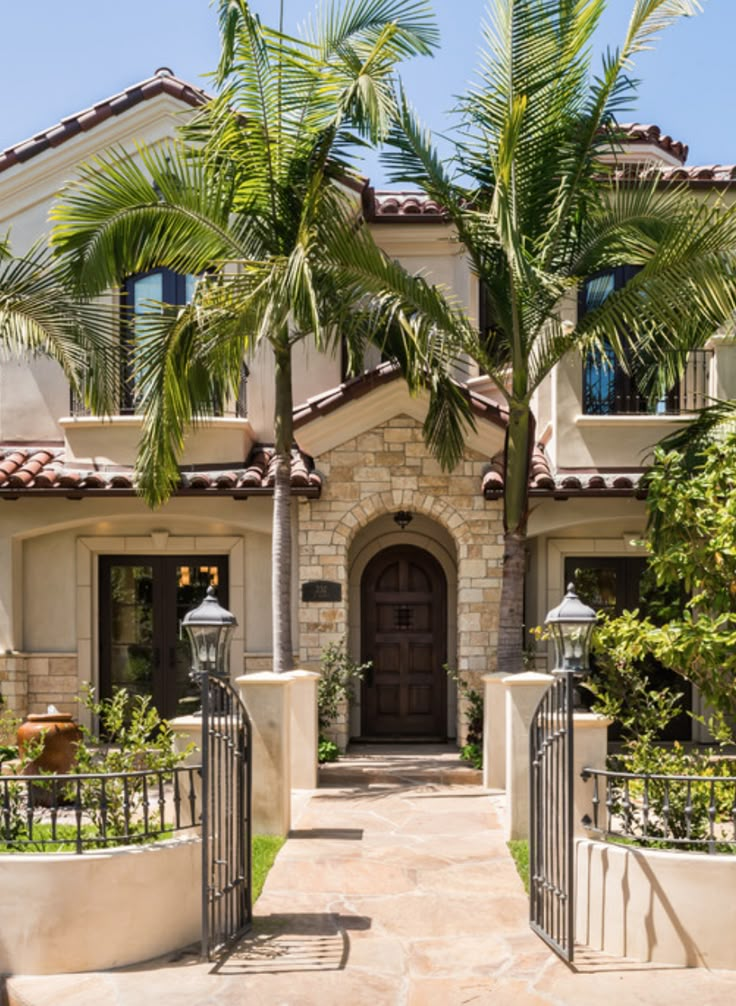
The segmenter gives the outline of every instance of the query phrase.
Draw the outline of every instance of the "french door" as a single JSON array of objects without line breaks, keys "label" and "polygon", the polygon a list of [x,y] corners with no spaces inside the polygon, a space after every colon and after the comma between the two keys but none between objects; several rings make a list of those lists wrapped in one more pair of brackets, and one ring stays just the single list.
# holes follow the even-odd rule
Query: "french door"
[{"label": "french door", "polygon": [[202,601],[209,586],[216,587],[219,602],[227,607],[228,583],[227,558],[222,556],[101,556],[99,564],[100,637],[100,693],[103,698],[124,687],[132,694],[151,695],[158,711],[165,718],[191,713],[198,708],[198,689],[190,682],[191,657],[189,645],[180,624],[184,615]]},{"label": "french door", "polygon": [[[639,609],[643,615],[647,614],[649,598],[643,588],[646,559],[637,557],[624,557],[589,556],[585,557],[568,557],[565,561],[565,583],[573,582],[577,592],[583,602],[611,616],[619,615],[622,611]],[[692,722],[688,712],[692,707],[692,685],[676,673],[663,667],[651,657],[646,660],[646,671],[653,689],[671,687],[683,694],[679,713],[662,733],[661,740],[691,740]],[[620,730],[613,726],[609,732],[609,739],[619,740]]]}]

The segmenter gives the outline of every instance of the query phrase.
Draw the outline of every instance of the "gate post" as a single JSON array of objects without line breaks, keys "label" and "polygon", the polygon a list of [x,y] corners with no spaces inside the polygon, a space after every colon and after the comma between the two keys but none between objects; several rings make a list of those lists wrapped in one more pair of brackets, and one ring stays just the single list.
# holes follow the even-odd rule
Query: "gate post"
[{"label": "gate post", "polygon": [[506,784],[506,718],[504,681],[507,676],[502,672],[494,672],[483,676],[484,688],[483,762],[483,786],[488,789],[504,789]]},{"label": "gate post", "polygon": [[320,673],[303,670],[293,670],[287,675],[292,679],[291,698],[291,729],[292,733],[291,754],[291,785],[297,789],[316,789],[318,784],[318,724],[317,685],[320,677]]},{"label": "gate post", "polygon": [[586,712],[574,712],[573,717],[574,745],[573,768],[573,805],[574,809],[573,830],[574,837],[588,837],[581,820],[586,816],[592,817],[593,779],[584,780],[580,777],[584,768],[601,769],[606,768],[607,746],[607,732],[612,720],[597,714]]},{"label": "gate post", "polygon": [[506,690],[506,799],[507,806],[505,836],[509,840],[529,838],[530,820],[530,789],[529,732],[534,714],[541,699],[554,680],[554,676],[533,672],[507,676],[503,680]]},{"label": "gate post", "polygon": [[250,716],[252,728],[252,797],[254,833],[287,836],[291,826],[291,698],[292,680],[290,675],[262,672],[236,678],[241,698]]}]

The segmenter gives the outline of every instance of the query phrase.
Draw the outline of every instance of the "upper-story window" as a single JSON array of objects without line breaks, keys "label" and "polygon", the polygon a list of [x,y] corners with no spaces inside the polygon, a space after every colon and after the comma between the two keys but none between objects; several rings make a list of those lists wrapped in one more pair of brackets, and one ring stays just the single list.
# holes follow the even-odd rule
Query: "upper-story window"
[{"label": "upper-story window", "polygon": [[121,297],[122,311],[121,333],[122,343],[120,409],[121,414],[135,413],[136,401],[133,344],[136,322],[147,314],[159,310],[158,305],[162,303],[183,306],[192,300],[196,283],[197,276],[178,274],[169,269],[163,268],[130,277],[124,283]]},{"label": "upper-story window", "polygon": [[[693,411],[707,404],[710,360],[712,354],[706,350],[698,350],[691,353],[681,379],[660,399],[654,404],[639,392],[634,376],[623,369],[616,359],[612,347],[605,343],[603,353],[589,352],[583,361],[583,413],[592,415],[660,414],[665,415]],[[579,311],[581,316],[599,307],[614,291],[622,288],[640,269],[635,266],[622,266],[595,276],[585,282],[580,294]]]}]

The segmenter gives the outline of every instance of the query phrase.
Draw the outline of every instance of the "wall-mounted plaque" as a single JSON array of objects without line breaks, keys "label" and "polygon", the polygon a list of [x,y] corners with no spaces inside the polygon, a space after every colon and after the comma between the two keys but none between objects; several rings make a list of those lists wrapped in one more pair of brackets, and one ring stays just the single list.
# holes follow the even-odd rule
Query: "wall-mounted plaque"
[{"label": "wall-mounted plaque", "polygon": [[340,602],[342,597],[341,583],[330,581],[317,580],[313,581],[308,581],[302,584],[302,602],[319,602],[323,603]]}]

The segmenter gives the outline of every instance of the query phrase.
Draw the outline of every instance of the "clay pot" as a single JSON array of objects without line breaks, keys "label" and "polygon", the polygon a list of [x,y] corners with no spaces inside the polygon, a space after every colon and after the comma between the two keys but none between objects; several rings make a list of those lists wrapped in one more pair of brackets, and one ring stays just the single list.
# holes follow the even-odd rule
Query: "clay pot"
[{"label": "clay pot", "polygon": [[44,735],[44,745],[41,753],[25,770],[26,774],[45,772],[64,774],[71,768],[76,752],[76,746],[82,736],[80,728],[70,713],[50,712],[42,714],[29,714],[17,732],[19,751],[22,757],[26,745]]}]

